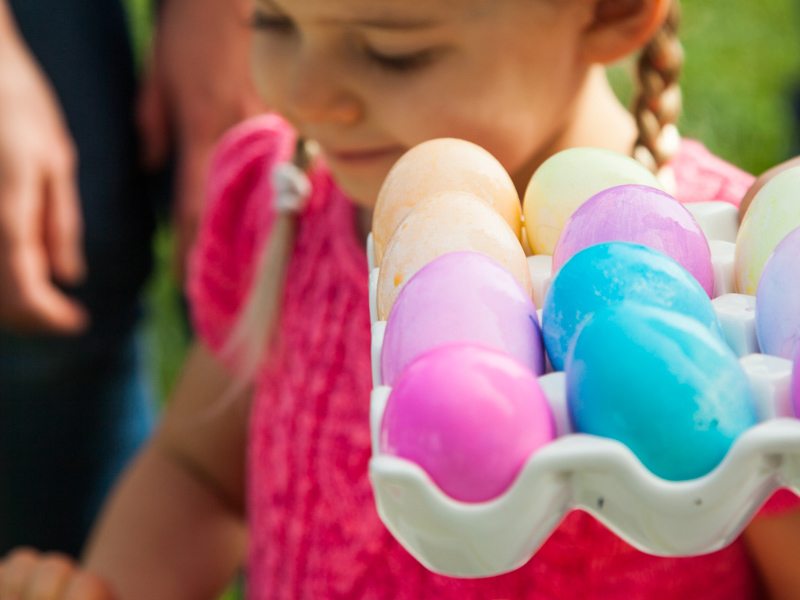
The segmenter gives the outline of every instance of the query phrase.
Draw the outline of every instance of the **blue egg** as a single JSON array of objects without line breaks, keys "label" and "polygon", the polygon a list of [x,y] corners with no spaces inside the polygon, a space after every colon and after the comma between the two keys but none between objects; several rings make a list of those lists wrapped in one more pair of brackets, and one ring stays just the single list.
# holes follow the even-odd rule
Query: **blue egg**
[{"label": "blue egg", "polygon": [[566,373],[569,412],[576,431],[615,439],[627,445],[650,471],[666,480],[688,480],[706,475],[720,463],[738,436],[758,421],[748,379],[731,349],[696,319],[629,301],[598,312],[580,331],[568,357]]},{"label": "blue egg", "polygon": [[610,242],[591,246],[576,254],[562,267],[548,291],[543,309],[542,330],[545,344],[551,363],[556,370],[562,370],[569,347],[580,326],[598,310],[629,300],[674,311],[695,318],[723,340],[722,330],[709,297],[695,278],[678,263],[666,255],[642,245],[624,242]]}]

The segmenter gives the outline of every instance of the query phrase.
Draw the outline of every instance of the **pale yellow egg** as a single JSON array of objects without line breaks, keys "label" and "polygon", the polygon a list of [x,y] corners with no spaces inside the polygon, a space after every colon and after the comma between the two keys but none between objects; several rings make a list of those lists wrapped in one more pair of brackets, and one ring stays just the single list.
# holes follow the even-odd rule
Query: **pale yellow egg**
[{"label": "pale yellow egg", "polygon": [[517,192],[509,175],[502,165],[488,152],[476,144],[459,139],[443,138],[424,142],[405,153],[391,169],[379,193],[373,218],[373,236],[376,264],[380,265],[389,240],[397,227],[416,204],[439,193],[452,191],[472,193],[491,206],[500,214],[519,239],[521,230],[521,204]]},{"label": "pale yellow egg", "polygon": [[519,241],[506,222],[491,208],[475,195],[462,192],[446,192],[430,198],[414,207],[398,227],[388,244],[380,269],[377,290],[377,307],[379,319],[383,320],[387,318],[397,296],[404,285],[417,271],[439,256],[454,251],[473,251],[482,253],[494,259],[511,273],[527,293],[531,295],[531,283],[526,257]]},{"label": "pale yellow egg", "polygon": [[[744,294],[755,295],[765,263],[781,240],[794,229],[800,227],[800,167],[793,167],[778,174],[759,190],[751,203],[738,232],[734,268],[737,291]],[[798,273],[800,273],[800,257],[798,257]]]},{"label": "pale yellow egg", "polygon": [[587,147],[568,149],[553,155],[536,170],[526,190],[523,207],[527,239],[533,253],[552,255],[562,230],[569,218],[580,205],[599,192],[611,187],[627,184],[639,184],[664,189],[655,175],[631,157],[604,149]]}]

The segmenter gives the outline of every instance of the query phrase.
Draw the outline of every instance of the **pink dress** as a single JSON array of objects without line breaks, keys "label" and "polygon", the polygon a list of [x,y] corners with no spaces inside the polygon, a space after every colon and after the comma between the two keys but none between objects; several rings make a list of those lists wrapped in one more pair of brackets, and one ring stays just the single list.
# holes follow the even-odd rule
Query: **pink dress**
[{"label": "pink dress", "polygon": [[[735,599],[759,598],[758,579],[741,540],[714,554],[696,558],[674,559],[656,558],[636,551],[584,512],[572,511],[531,561],[513,573],[484,580],[460,580],[434,575],[417,563],[392,537],[378,519],[367,474],[370,455],[369,394],[371,385],[367,263],[354,226],[354,207],[336,187],[322,167],[312,174],[313,197],[300,218],[279,324],[279,333],[257,382],[248,440],[248,511],[251,536],[247,569],[249,598],[257,599],[507,599]],[[276,161],[288,160],[292,150],[292,131],[277,116],[267,115],[238,126],[222,141],[213,165],[207,214],[192,261],[189,289],[197,332],[210,348],[219,351],[252,280],[258,249],[268,236],[272,220],[269,172]],[[675,163],[679,198],[685,201],[718,200],[737,203],[753,179],[709,154],[700,144],[686,140]]]}]

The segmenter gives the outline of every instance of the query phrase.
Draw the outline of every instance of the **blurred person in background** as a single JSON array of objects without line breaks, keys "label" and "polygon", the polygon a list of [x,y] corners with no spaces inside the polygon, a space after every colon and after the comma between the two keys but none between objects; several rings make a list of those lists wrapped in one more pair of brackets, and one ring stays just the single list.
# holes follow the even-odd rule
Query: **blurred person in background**
[{"label": "blurred person in background", "polygon": [[137,336],[141,291],[151,269],[151,245],[163,168],[169,155],[174,158],[174,199],[171,205],[175,237],[175,267],[180,278],[201,208],[206,163],[217,136],[234,123],[261,110],[246,70],[248,0],[164,0],[160,4],[152,55],[142,86],[138,85],[123,5],[117,0],[0,0],[0,556],[14,546],[25,545],[77,555],[96,512],[113,480],[152,429],[154,413]]}]

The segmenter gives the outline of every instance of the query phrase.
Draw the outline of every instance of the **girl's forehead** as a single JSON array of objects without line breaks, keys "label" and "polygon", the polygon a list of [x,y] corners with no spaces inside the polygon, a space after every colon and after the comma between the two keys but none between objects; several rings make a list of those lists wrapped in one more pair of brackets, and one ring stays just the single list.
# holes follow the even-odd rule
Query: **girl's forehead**
[{"label": "girl's forehead", "polygon": [[340,23],[396,28],[432,25],[444,22],[479,16],[491,12],[492,8],[508,0],[257,0],[258,4],[279,9],[298,17],[331,24]]}]

